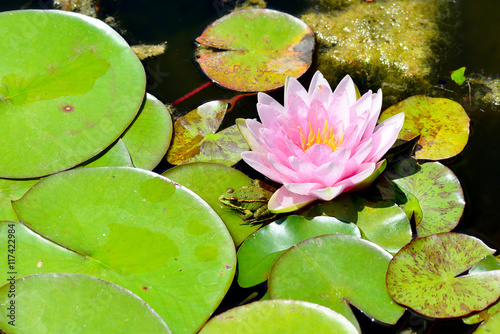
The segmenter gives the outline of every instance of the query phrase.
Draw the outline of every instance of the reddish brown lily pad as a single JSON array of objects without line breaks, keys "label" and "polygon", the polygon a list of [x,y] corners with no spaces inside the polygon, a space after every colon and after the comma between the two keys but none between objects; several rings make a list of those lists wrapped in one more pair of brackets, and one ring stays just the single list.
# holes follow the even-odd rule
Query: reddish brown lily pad
[{"label": "reddish brown lily pad", "polygon": [[460,153],[466,145],[469,135],[469,127],[470,119],[461,105],[451,100],[443,98],[432,98],[420,95],[408,98],[393,106],[384,111],[380,118],[380,122],[392,116],[401,112],[405,112],[405,122],[398,138],[405,141],[411,140],[420,135],[418,143],[419,146],[415,153],[416,159],[437,160],[446,159],[454,156]]},{"label": "reddish brown lily pad", "polygon": [[226,113],[228,103],[224,101],[210,101],[193,110],[186,115],[178,118],[174,124],[174,133],[172,144],[167,153],[167,159],[170,164],[179,164],[193,162],[217,162],[228,166],[232,166],[241,159],[241,153],[248,150],[249,148],[235,124],[234,125],[216,133]]},{"label": "reddish brown lily pad", "polygon": [[214,50],[202,49],[204,53],[197,59],[202,69],[212,80],[229,89],[246,92],[265,91],[283,86],[287,76],[299,77],[310,67],[312,60],[312,54],[314,47],[314,35],[311,29],[302,21],[295,17],[278,11],[266,9],[247,9],[234,12],[221,18],[209,25],[196,41],[211,48],[221,49],[223,51],[211,52]]}]

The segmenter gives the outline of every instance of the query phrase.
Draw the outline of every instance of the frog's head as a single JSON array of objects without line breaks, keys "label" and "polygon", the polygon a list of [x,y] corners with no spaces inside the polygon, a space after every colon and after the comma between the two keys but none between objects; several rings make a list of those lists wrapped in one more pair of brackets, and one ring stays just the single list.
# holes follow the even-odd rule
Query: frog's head
[{"label": "frog's head", "polygon": [[224,194],[223,194],[219,197],[219,201],[226,205],[231,206],[236,206],[238,203],[238,199],[236,195],[234,194],[235,190],[232,188],[228,188]]}]

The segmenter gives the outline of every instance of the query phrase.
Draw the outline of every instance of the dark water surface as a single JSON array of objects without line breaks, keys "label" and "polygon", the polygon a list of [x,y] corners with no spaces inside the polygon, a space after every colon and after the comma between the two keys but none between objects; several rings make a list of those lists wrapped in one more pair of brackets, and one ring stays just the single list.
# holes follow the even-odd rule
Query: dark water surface
[{"label": "dark water surface", "polygon": [[[208,24],[225,14],[234,7],[235,0],[201,0],[183,1],[159,0],[137,1],[101,0],[102,13],[114,16],[118,23],[117,29],[130,44],[155,44],[167,41],[168,49],[164,55],[144,61],[148,77],[148,91],[166,103],[170,103],[208,81],[194,59],[194,40]],[[500,219],[497,211],[500,207],[500,129],[500,111],[473,103],[464,105],[472,121],[469,143],[460,155],[444,163],[454,171],[462,183],[466,196],[466,208],[464,216],[457,230],[478,236],[491,247],[500,250]],[[500,75],[500,0],[459,0],[460,15],[456,18],[460,23],[453,55],[436,79],[447,78],[449,71],[462,66],[467,66],[467,73],[476,73],[492,76]],[[237,93],[213,85],[178,106],[179,112],[184,113],[209,100],[232,98]],[[284,11],[293,15],[301,15],[311,6],[305,1],[268,0],[268,7]],[[237,110],[224,122],[228,125],[233,124],[236,117],[256,117],[256,97],[249,97],[238,103]],[[437,327],[433,333],[467,333],[471,330],[453,321]],[[19,9],[26,1],[0,0],[0,10]],[[46,8],[49,1],[39,1],[33,0],[29,8]],[[365,332],[372,332],[372,326],[368,323],[362,323]],[[272,93],[278,100],[282,100],[283,90]],[[308,71],[303,82],[307,83],[312,71]],[[461,101],[463,90],[456,94],[457,101]],[[450,332],[455,323],[458,327]],[[413,321],[423,323],[420,318]],[[9,50],[0,50],[2,54]],[[386,332],[393,332],[392,328]]]}]

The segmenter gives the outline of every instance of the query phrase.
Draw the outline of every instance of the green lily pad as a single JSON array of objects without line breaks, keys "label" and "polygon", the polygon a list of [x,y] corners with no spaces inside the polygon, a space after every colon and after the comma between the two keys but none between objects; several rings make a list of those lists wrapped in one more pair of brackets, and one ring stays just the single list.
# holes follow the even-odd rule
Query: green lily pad
[{"label": "green lily pad", "polygon": [[[14,202],[13,207],[25,225],[16,224],[16,270],[19,277],[46,272],[81,273],[107,280],[133,292],[151,306],[165,321],[172,331],[192,333],[198,331],[220,302],[230,285],[235,272],[236,258],[233,242],[223,223],[217,215],[204,201],[191,191],[159,175],[143,170],[124,167],[107,167],[78,169],[52,175],[42,180],[33,187],[19,200]],[[4,224],[0,242],[7,244],[7,232]],[[7,272],[7,260],[0,264],[0,270]],[[34,232],[27,229],[23,225],[29,226]]]},{"label": "green lily pad", "polygon": [[[35,179],[16,180],[12,179],[0,179],[0,220],[11,221],[17,221],[18,217],[17,216],[12,208],[11,201],[20,199],[34,184],[40,181],[40,177]],[[132,167],[132,161],[125,145],[119,138],[119,140],[95,157],[76,167],[79,168],[87,168],[111,166],[115,166]]]},{"label": "green lily pad", "polygon": [[214,209],[224,222],[230,233],[236,246],[239,246],[245,239],[259,228],[259,224],[254,225],[246,224],[235,211],[220,203],[218,199],[228,188],[232,188],[236,189],[251,184],[251,179],[241,172],[232,168],[220,164],[199,162],[176,166],[166,171],[162,175],[189,188],[197,194],[203,199]]},{"label": "green lily pad", "polygon": [[136,118],[130,126],[122,136],[122,138],[132,158],[135,167],[150,170],[154,169],[159,163],[165,155],[170,144],[172,133],[172,119],[165,105],[152,95],[148,93],[144,104]]},{"label": "green lily pad", "polygon": [[500,270],[490,271],[465,275],[461,275],[484,257],[495,252],[478,239],[464,234],[454,233],[439,233],[413,240],[396,254],[390,264],[387,273],[387,287],[390,294],[395,301],[410,308],[427,317],[440,318],[461,317],[483,309],[497,300],[500,296]]},{"label": "green lily pad", "polygon": [[[484,310],[478,313],[475,313],[462,319],[465,323],[470,325],[481,322],[487,319],[496,313],[500,311],[500,301],[496,302]],[[479,273],[487,271],[500,270],[500,261],[493,256],[489,255],[475,265],[469,270],[469,274]]]},{"label": "green lily pad", "polygon": [[275,260],[287,249],[299,242],[309,238],[324,234],[332,234],[336,233],[347,234],[360,237],[361,233],[355,224],[343,222],[333,217],[322,216],[310,218],[299,216],[290,216],[282,220],[277,221],[263,227],[245,240],[237,252],[238,266],[238,282],[241,287],[250,287],[258,284],[268,279],[269,272]]},{"label": "green lily pad", "polygon": [[385,275],[391,258],[390,254],[375,244],[360,238],[341,234],[329,234],[308,239],[297,244],[286,251],[275,262],[271,270],[268,283],[270,299],[292,299],[308,301],[329,307],[344,316],[359,329],[357,321],[348,304],[350,304],[363,311],[366,315],[384,323],[395,324],[404,312],[404,308],[394,302],[389,295],[385,286]]},{"label": "green lily pad", "polygon": [[383,174],[399,186],[415,196],[418,200],[419,206],[421,213],[417,211],[415,216],[417,233],[419,237],[442,232],[448,232],[457,226],[463,213],[465,205],[464,195],[459,180],[450,169],[438,162],[431,162],[420,164],[416,162],[412,157],[390,165]]},{"label": "green lily pad", "polygon": [[419,224],[423,216],[422,209],[418,200],[415,196],[403,188],[401,188],[395,183],[383,175],[379,180],[376,185],[377,188],[380,192],[381,196],[383,200],[387,200],[397,204],[405,213],[410,221],[414,217],[415,221]]},{"label": "green lily pad", "polygon": [[11,202],[12,200],[16,200],[22,197],[33,185],[37,183],[40,179],[17,180],[5,179],[0,179],[0,221],[17,221],[18,218],[12,207]]},{"label": "green lily pad", "polygon": [[122,139],[118,139],[115,143],[110,146],[105,150],[93,158],[76,167],[80,168],[85,167],[85,168],[102,167],[134,167],[128,150],[125,144]]},{"label": "green lily pad", "polygon": [[320,203],[303,214],[308,217],[321,216],[329,216],[353,223],[360,229],[364,238],[375,243],[391,253],[395,253],[405,245],[412,240],[412,234],[410,222],[404,211],[394,203],[387,201],[369,201],[358,196],[349,194],[344,194],[331,201]]},{"label": "green lily pad", "polygon": [[396,114],[403,112],[405,113],[405,119],[403,127],[398,138],[405,141],[411,140],[419,136],[418,144],[420,147],[415,153],[416,159],[435,160],[447,159],[460,153],[467,143],[469,135],[469,126],[470,120],[466,112],[460,104],[451,100],[443,98],[432,98],[424,96],[413,96],[389,108],[382,113],[379,120],[381,122]]},{"label": "green lily pad", "polygon": [[0,62],[0,155],[0,178],[35,178],[64,170],[88,160],[113,143],[133,120],[143,100],[145,88],[145,72],[140,62],[123,38],[103,22],[83,15],[62,11],[23,10],[0,13],[0,24],[3,36],[0,40],[0,49],[9,50],[9,55]]},{"label": "green lily pad", "polygon": [[239,333],[242,331],[247,334],[263,334],[292,333],[297,334],[322,333],[355,334],[359,333],[351,323],[341,315],[323,306],[302,301],[292,300],[266,300],[252,303],[231,309],[211,319],[202,329],[199,334]]},{"label": "green lily pad", "polygon": [[178,164],[201,161],[204,162],[215,162],[230,166],[241,160],[241,153],[250,149],[235,124],[215,134],[225,115],[228,103],[224,101],[211,101],[202,105],[190,112],[186,115],[178,118],[174,124],[174,137],[170,148],[167,153],[167,160],[172,164]]},{"label": "green lily pad", "polygon": [[[11,281],[0,289],[0,302],[7,310],[7,316],[0,317],[0,328],[9,333],[77,333],[82,332],[97,333],[171,333],[168,327],[160,316],[137,296],[126,290],[112,283],[90,276],[71,274],[52,273],[46,274],[34,275]],[[15,289],[15,298],[9,297],[9,292]]]},{"label": "green lily pad", "polygon": [[265,91],[283,86],[287,76],[299,77],[310,67],[312,60],[312,54],[314,47],[314,33],[304,22],[290,15],[278,11],[267,9],[248,9],[233,12],[210,24],[196,41],[206,46],[222,50],[213,52],[209,49],[202,49],[197,60],[203,70],[212,80],[229,89],[246,92]]},{"label": "green lily pad", "polygon": [[496,312],[496,313],[492,315],[473,332],[475,334],[487,334],[496,333],[500,332],[500,312]]}]

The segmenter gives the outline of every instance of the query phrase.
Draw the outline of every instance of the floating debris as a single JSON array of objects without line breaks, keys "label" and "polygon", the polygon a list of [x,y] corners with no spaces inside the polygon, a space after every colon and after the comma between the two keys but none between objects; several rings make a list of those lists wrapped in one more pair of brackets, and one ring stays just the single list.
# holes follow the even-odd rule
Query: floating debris
[{"label": "floating debris", "polygon": [[168,42],[164,42],[157,45],[147,45],[143,44],[139,45],[131,46],[131,48],[141,60],[151,57],[157,56],[162,54],[166,51],[167,43]]}]

